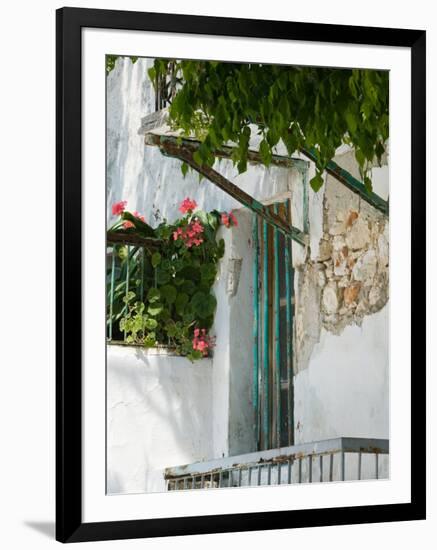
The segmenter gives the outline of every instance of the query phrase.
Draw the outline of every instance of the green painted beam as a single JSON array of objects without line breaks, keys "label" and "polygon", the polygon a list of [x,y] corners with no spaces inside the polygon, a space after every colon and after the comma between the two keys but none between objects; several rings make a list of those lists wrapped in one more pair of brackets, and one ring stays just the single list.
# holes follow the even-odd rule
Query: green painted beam
[{"label": "green painted beam", "polygon": [[273,226],[286,236],[291,238],[303,246],[307,246],[309,241],[308,236],[297,228],[291,226],[280,217],[272,212],[260,202],[231,182],[221,174],[209,166],[204,165],[200,166],[194,161],[193,156],[195,151],[192,147],[191,142],[178,143],[177,138],[173,137],[149,135],[146,138],[154,138],[145,142],[150,145],[154,145],[158,146],[163,154],[180,160],[186,163],[196,171],[239,202],[257,214],[267,222]]},{"label": "green painted beam", "polygon": [[263,229],[263,286],[262,290],[263,294],[263,346],[262,350],[263,364],[263,420],[262,424],[263,442],[264,449],[270,448],[270,401],[269,396],[270,392],[269,383],[269,346],[270,342],[269,327],[269,275],[268,252],[269,248],[268,233],[268,224],[264,220],[262,225]]},{"label": "green painted beam", "polygon": [[[280,310],[279,265],[279,233],[275,228],[274,233],[274,317],[274,349],[275,353],[274,366],[274,379],[276,414],[275,413],[276,429],[276,446],[279,447],[281,446],[281,388],[281,345],[280,338]],[[277,215],[278,212],[278,205],[274,204],[274,210]]]},{"label": "green painted beam", "polygon": [[[388,217],[389,211],[389,203],[373,192],[369,192],[365,187],[364,183],[352,176],[348,171],[341,168],[338,164],[331,160],[326,167],[326,172],[342,183],[349,189],[360,196],[360,197]],[[306,149],[302,148],[301,153],[314,162],[317,160],[317,155],[315,149]]]},{"label": "green painted beam", "polygon": [[252,397],[254,420],[254,434],[257,447],[259,449],[259,304],[260,300],[259,285],[259,240],[258,236],[259,230],[258,216],[255,214],[253,217],[253,251],[254,255],[253,266],[253,393]]}]

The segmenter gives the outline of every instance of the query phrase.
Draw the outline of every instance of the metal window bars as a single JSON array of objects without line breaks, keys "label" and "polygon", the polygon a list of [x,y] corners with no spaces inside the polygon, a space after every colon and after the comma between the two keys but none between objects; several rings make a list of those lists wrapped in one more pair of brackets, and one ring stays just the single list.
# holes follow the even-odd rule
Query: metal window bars
[{"label": "metal window bars", "polygon": [[106,274],[107,296],[107,342],[126,343],[126,332],[119,329],[119,322],[128,311],[127,300],[130,291],[134,293],[137,300],[144,302],[145,288],[156,285],[156,270],[151,266],[150,255],[160,244],[158,239],[144,238],[134,235],[130,235],[119,232],[114,232],[107,235]]}]

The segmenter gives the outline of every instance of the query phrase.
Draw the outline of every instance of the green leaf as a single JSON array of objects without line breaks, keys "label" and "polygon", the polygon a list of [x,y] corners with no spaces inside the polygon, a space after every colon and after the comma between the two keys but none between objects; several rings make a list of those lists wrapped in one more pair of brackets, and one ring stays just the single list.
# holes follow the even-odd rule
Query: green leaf
[{"label": "green leaf", "polygon": [[173,261],[173,266],[176,272],[180,271],[184,266],[184,264],[182,260],[178,258]]},{"label": "green leaf", "polygon": [[183,175],[183,177],[185,177],[187,173],[189,168],[187,164],[184,161],[181,166],[181,170]]},{"label": "green leaf", "polygon": [[186,293],[182,292],[178,293],[175,301],[175,306],[176,312],[180,315],[182,315],[186,306],[187,305],[189,300],[189,296]]},{"label": "green leaf", "polygon": [[371,179],[367,176],[365,176],[364,179],[364,184],[367,191],[367,192],[371,193],[373,189],[372,183]]},{"label": "green leaf", "polygon": [[124,303],[128,303],[134,299],[135,297],[135,293],[131,291],[129,291],[126,296],[123,297],[123,301]]},{"label": "green leaf", "polygon": [[213,282],[217,273],[217,270],[214,264],[210,263],[205,264],[201,265],[200,269],[202,282]]},{"label": "green leaf", "polygon": [[144,327],[149,330],[152,330],[157,328],[158,326],[158,322],[155,320],[157,319],[147,318],[144,323]]},{"label": "green leaf", "polygon": [[359,166],[362,168],[364,166],[365,162],[365,157],[361,149],[357,149],[356,151],[355,149],[355,155],[357,162],[358,160]]},{"label": "green leaf", "polygon": [[201,156],[198,150],[193,153],[193,159],[196,163],[197,165],[201,166],[203,165],[203,161]]},{"label": "green leaf", "polygon": [[163,308],[162,304],[160,303],[152,303],[148,308],[147,312],[152,316],[156,316],[160,314],[162,312]]},{"label": "green leaf", "polygon": [[349,110],[348,109],[345,113],[345,118],[348,128],[348,129],[351,134],[355,134],[358,125],[358,121],[355,114]]},{"label": "green leaf", "polygon": [[217,210],[213,210],[207,214],[207,221],[212,230],[215,231],[218,229],[220,222],[220,214]]},{"label": "green leaf", "polygon": [[310,180],[310,184],[314,192],[318,192],[323,185],[324,181],[322,174],[318,173]]},{"label": "green leaf", "polygon": [[208,217],[206,212],[202,210],[196,210],[195,214],[195,218],[197,218],[203,225],[207,225],[208,223]]},{"label": "green leaf", "polygon": [[209,294],[207,295],[202,292],[198,292],[191,298],[191,304],[195,313],[201,318],[205,318],[213,314],[215,310],[217,304],[216,299],[213,295]]},{"label": "green leaf", "polygon": [[168,336],[171,338],[175,337],[178,332],[178,330],[177,326],[174,321],[170,320],[165,326],[165,331],[166,331]]},{"label": "green leaf", "polygon": [[156,275],[157,281],[160,285],[164,285],[170,281],[171,276],[169,272],[169,271],[162,269],[158,267],[156,270]]},{"label": "green leaf", "polygon": [[175,300],[177,295],[177,291],[175,287],[172,285],[165,285],[161,287],[160,288],[161,296],[168,304],[172,304]]},{"label": "green leaf", "polygon": [[158,252],[154,252],[151,257],[151,261],[153,268],[155,268],[160,264],[161,260],[161,254]]},{"label": "green leaf", "polygon": [[161,295],[160,291],[156,288],[150,288],[150,289],[147,294],[147,298],[150,303],[155,303],[159,301],[161,297]]},{"label": "green leaf", "polygon": [[118,250],[118,255],[121,260],[125,260],[127,258],[128,254],[127,250],[127,246],[120,246]]},{"label": "green leaf", "polygon": [[269,166],[271,162],[272,156],[271,150],[269,145],[267,141],[264,139],[260,142],[259,151],[261,158],[262,162],[267,166]]},{"label": "green leaf", "polygon": [[190,295],[194,293],[196,289],[196,286],[193,281],[189,280],[185,280],[181,285],[180,288],[181,292],[185,293]]}]

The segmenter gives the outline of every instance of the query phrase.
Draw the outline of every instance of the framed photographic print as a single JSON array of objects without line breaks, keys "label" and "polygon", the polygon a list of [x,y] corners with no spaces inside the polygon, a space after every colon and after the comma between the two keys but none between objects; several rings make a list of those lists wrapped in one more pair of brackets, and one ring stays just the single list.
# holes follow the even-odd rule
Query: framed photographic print
[{"label": "framed photographic print", "polygon": [[425,518],[425,31],[66,8],[57,11],[57,539],[66,542],[419,519]]}]

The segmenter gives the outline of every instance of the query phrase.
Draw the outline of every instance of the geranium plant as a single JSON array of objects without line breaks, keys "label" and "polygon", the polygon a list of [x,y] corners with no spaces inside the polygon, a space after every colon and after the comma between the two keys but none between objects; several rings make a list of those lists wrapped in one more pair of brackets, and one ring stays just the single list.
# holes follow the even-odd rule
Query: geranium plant
[{"label": "geranium plant", "polygon": [[[215,238],[220,224],[229,227],[238,223],[233,213],[219,212],[215,210],[208,212],[198,209],[195,201],[187,197],[178,208],[183,216],[170,224],[165,220],[153,229],[139,212],[128,212],[125,200],[112,205],[112,213],[120,218],[107,232],[125,234],[127,243],[130,235],[148,238],[151,246],[132,246],[129,253],[126,245],[113,245],[117,258],[117,280],[113,288],[112,322],[118,322],[118,330],[126,342],[150,346],[164,345],[193,360],[208,356],[215,345],[215,340],[209,333],[213,323],[217,302],[212,290],[217,273],[217,265],[224,252],[224,240]],[[108,286],[108,298],[111,291]]]}]

